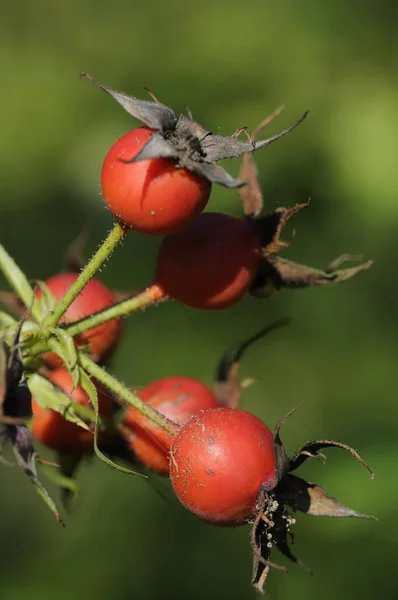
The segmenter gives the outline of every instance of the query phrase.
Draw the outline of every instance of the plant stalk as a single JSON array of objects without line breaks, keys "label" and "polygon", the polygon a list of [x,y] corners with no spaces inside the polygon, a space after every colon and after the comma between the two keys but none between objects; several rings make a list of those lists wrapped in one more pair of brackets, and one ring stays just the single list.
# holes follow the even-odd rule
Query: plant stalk
[{"label": "plant stalk", "polygon": [[110,320],[122,317],[151,305],[163,299],[167,299],[164,293],[160,287],[154,284],[143,292],[131,298],[115,304],[110,307],[77,321],[67,325],[64,328],[67,333],[72,336],[76,336],[88,330],[104,323]]},{"label": "plant stalk", "polygon": [[173,436],[177,435],[179,430],[179,426],[168,419],[148,404],[144,402],[137,396],[129,390],[115,378],[99,366],[85,354],[80,353],[79,360],[80,364],[88,374],[100,382],[117,396],[136,409],[142,414],[162,429],[166,431]]},{"label": "plant stalk", "polygon": [[104,263],[110,256],[116,247],[124,237],[127,231],[127,227],[117,221],[104,241],[84,268],[76,280],[61,299],[56,305],[53,312],[47,317],[43,323],[44,327],[52,327],[56,326],[63,315],[80,293],[89,281],[94,277],[96,273]]}]

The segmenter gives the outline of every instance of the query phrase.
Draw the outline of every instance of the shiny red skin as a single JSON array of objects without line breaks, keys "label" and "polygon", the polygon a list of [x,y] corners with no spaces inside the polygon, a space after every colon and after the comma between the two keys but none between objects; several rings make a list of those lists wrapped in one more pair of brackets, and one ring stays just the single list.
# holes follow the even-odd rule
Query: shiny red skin
[{"label": "shiny red skin", "polygon": [[216,525],[229,526],[244,524],[254,515],[257,496],[263,483],[271,490],[277,483],[273,436],[270,430],[260,419],[249,413],[240,409],[220,408],[205,412],[193,417],[180,431],[174,442],[170,452],[170,476],[175,493],[181,502],[189,511],[202,520]]},{"label": "shiny red skin", "polygon": [[[91,279],[75,300],[69,307],[61,319],[60,323],[70,323],[79,320],[96,312],[112,306],[115,302],[112,292],[97,279]],[[97,362],[105,360],[115,348],[121,335],[122,323],[121,319],[115,319],[95,327],[75,337],[76,345],[81,346],[89,345],[91,358]],[[69,288],[75,281],[79,274],[74,272],[66,272],[52,276],[44,282],[57,300],[61,299]],[[51,352],[45,354],[45,360],[52,367],[62,366],[62,360],[55,354]],[[39,287],[36,296],[40,300],[44,294]]]},{"label": "shiny red skin", "polygon": [[111,212],[125,224],[139,232],[154,235],[164,235],[177,230],[197,217],[208,203],[212,183],[184,168],[177,168],[174,160],[159,158],[127,163],[121,161],[133,159],[156,130],[145,127],[139,127],[122,136],[112,147],[107,154],[102,168],[101,179],[102,192],[106,203]]},{"label": "shiny red skin", "polygon": [[180,231],[165,238],[160,246],[157,259],[155,282],[163,289],[164,293],[190,307],[200,309],[222,309],[237,303],[248,291],[257,272],[261,259],[261,248],[257,237],[247,222],[221,213],[204,213],[193,223]]},{"label": "shiny red skin", "polygon": [[[34,438],[43,445],[55,450],[82,454],[93,450],[93,433],[67,420],[59,413],[51,409],[43,408],[32,397],[32,406],[33,414],[31,431]],[[58,368],[46,374],[47,379],[62,389],[68,396],[72,389],[72,377],[65,368]],[[112,399],[99,383],[94,382],[98,393],[99,412],[104,417],[111,418],[116,410]],[[71,400],[93,409],[88,396],[79,384],[71,393]],[[105,440],[106,432],[100,432],[99,441]]]},{"label": "shiny red skin", "polygon": [[[137,393],[142,400],[158,410],[162,414],[176,423],[181,425],[187,422],[193,415],[205,410],[218,407],[218,402],[212,391],[199,381],[188,377],[169,377],[155,381],[142,389]],[[173,437],[129,405],[126,412],[124,422],[133,431],[129,440],[130,446],[138,459],[147,467],[160,474],[167,475],[169,471],[169,450],[173,441]]]}]

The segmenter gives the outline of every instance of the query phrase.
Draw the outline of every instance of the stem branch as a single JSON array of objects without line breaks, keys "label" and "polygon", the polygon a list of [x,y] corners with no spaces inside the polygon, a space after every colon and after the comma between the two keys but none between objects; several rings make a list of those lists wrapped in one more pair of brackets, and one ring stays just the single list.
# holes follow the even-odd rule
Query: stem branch
[{"label": "stem branch", "polygon": [[110,307],[92,314],[88,317],[82,319],[64,327],[65,331],[71,336],[75,336],[110,320],[122,317],[140,309],[142,309],[166,297],[161,288],[155,284],[143,292],[131,298],[115,304]]},{"label": "stem branch", "polygon": [[136,409],[142,414],[161,428],[173,436],[177,434],[180,427],[165,417],[149,405],[144,402],[137,396],[129,390],[115,378],[99,366],[87,356],[80,352],[79,361],[81,366],[93,377],[109,389],[117,396]]},{"label": "stem branch", "polygon": [[80,293],[85,286],[94,276],[99,269],[110,256],[118,244],[123,238],[127,230],[126,226],[118,222],[116,222],[105,240],[98,249],[75,281],[55,307],[53,312],[46,319],[44,325],[48,327],[55,327],[63,315]]}]

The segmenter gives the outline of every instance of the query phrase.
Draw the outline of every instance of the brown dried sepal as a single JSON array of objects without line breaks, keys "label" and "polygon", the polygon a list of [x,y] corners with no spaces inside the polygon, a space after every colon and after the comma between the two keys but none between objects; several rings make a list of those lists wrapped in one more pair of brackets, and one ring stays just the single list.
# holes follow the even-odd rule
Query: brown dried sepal
[{"label": "brown dried sepal", "polygon": [[239,188],[247,183],[241,179],[235,179],[223,168],[216,163],[222,159],[237,158],[256,151],[271,144],[286,135],[300,124],[307,116],[308,110],[294,123],[282,131],[266,139],[259,141],[252,140],[244,141],[238,139],[237,135],[227,136],[215,135],[189,116],[181,115],[177,118],[176,113],[170,108],[159,102],[151,92],[151,100],[142,100],[119,91],[113,90],[100,84],[85,72],[80,75],[89,80],[99,89],[108,94],[132,116],[147,126],[156,130],[151,136],[148,141],[136,156],[130,160],[122,161],[127,163],[156,158],[165,158],[174,160],[178,168],[185,168],[205,178],[210,182],[219,184],[229,188]]},{"label": "brown dried sepal", "polygon": [[216,375],[216,382],[214,385],[214,393],[218,400],[220,406],[232,408],[237,408],[240,403],[242,389],[252,383],[252,379],[241,381],[239,374],[239,366],[244,354],[249,347],[258,340],[264,337],[269,333],[287,324],[289,319],[281,319],[264,328],[249,338],[241,342],[229,351],[224,354],[218,365]]},{"label": "brown dried sepal", "polygon": [[287,508],[315,516],[324,516],[338,518],[354,517],[364,519],[375,519],[375,517],[357,512],[347,507],[316,484],[308,482],[289,473],[297,468],[308,458],[325,458],[320,451],[325,448],[334,447],[346,450],[370,472],[372,480],[374,475],[372,470],[355,450],[343,443],[327,440],[320,440],[306,444],[289,460],[281,442],[280,433],[281,427],[296,409],[295,408],[279,421],[275,429],[274,444],[278,482],[274,489],[261,488],[257,499],[256,512],[251,531],[251,543],[254,555],[252,583],[257,591],[264,593],[264,587],[270,567],[283,568],[271,562],[270,557],[271,550],[274,546],[286,557],[311,573],[310,569],[291,552],[290,544],[295,540],[290,528],[295,522]]},{"label": "brown dried sepal", "polygon": [[340,518],[343,517],[352,517],[376,520],[374,516],[363,514],[353,510],[345,506],[335,498],[327,493],[325,490],[316,484],[308,482],[289,473],[283,480],[278,488],[278,493],[284,504],[290,506],[294,511],[298,511],[315,516],[323,516]]},{"label": "brown dried sepal", "polygon": [[314,286],[337,284],[352,278],[359,273],[368,270],[374,263],[373,259],[352,267],[341,269],[335,266],[354,259],[349,255],[343,255],[335,260],[324,270],[316,269],[287,260],[275,255],[266,257],[260,266],[250,291],[251,296],[260,298],[269,297],[270,294],[282,288],[304,288]]},{"label": "brown dried sepal", "polygon": [[[262,211],[263,207],[263,197],[259,181],[258,170],[252,154],[248,153],[243,156],[239,173],[239,179],[245,181],[246,185],[239,189],[239,194],[241,199],[244,215],[251,218],[257,218]],[[277,108],[274,112],[263,120],[256,128],[249,137],[250,141],[254,142],[263,129],[273,121],[273,119],[281,113],[284,107],[282,106]]]}]

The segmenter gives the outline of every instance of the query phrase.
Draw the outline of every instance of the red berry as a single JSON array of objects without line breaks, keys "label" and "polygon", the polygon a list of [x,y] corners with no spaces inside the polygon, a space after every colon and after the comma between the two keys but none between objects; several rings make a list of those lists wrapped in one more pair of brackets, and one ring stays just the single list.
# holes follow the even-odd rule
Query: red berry
[{"label": "red berry", "polygon": [[122,136],[112,147],[108,153],[103,164],[101,178],[102,191],[107,206],[116,217],[127,225],[140,232],[155,235],[163,235],[177,230],[191,221],[199,215],[207,204],[212,184],[205,179],[184,168],[177,168],[174,159],[156,158],[134,162],[124,162],[134,158],[156,130],[145,127],[139,127]]},{"label": "red berry", "polygon": [[[61,319],[60,323],[72,323],[115,304],[112,292],[97,279],[91,279],[75,300],[69,307]],[[75,338],[76,346],[83,346],[89,345],[91,357],[98,362],[108,358],[118,342],[121,332],[122,323],[120,319],[115,319],[88,330]],[[68,289],[78,277],[78,273],[68,272],[55,275],[46,280],[45,283],[53,294],[56,300],[60,300]],[[51,352],[45,354],[46,361],[53,367],[61,366],[63,361],[55,354]],[[38,289],[37,294],[38,300],[42,298],[43,294],[42,290]]]},{"label": "red berry", "polygon": [[258,239],[247,222],[221,213],[204,213],[193,223],[180,231],[165,238],[160,247],[157,259],[156,276],[156,283],[164,290],[165,294],[191,307],[201,309],[221,309],[233,305],[241,299],[249,289],[259,266],[261,259],[261,249]]},{"label": "red berry", "polygon": [[276,467],[272,433],[262,421],[248,412],[238,409],[220,408],[215,410],[210,410],[193,417],[187,424],[182,427],[174,442],[170,452],[170,475],[175,493],[184,506],[197,517],[210,523],[227,526],[243,524],[256,513],[256,501],[261,485],[265,484],[271,488],[277,483]]},{"label": "red berry", "polygon": [[[171,420],[180,425],[186,423],[193,415],[205,410],[218,407],[218,402],[212,391],[199,381],[186,377],[169,377],[153,382],[139,391],[139,397]],[[129,405],[126,412],[124,422],[132,431],[130,445],[136,457],[146,466],[152,470],[161,474],[169,474],[169,450],[173,441],[173,437]]]},{"label": "red berry", "polygon": [[[88,452],[93,449],[93,433],[67,420],[59,413],[51,409],[43,408],[32,397],[32,405],[33,415],[31,432],[33,437],[43,445],[56,450],[73,452],[78,454]],[[47,378],[64,391],[67,395],[71,395],[72,400],[93,409],[87,394],[79,384],[71,393],[73,384],[71,376],[66,368],[59,368],[48,373]],[[102,416],[109,418],[113,417],[115,406],[112,399],[97,381],[96,386],[98,395],[99,411]],[[99,439],[104,439],[106,433],[100,432]]]}]

